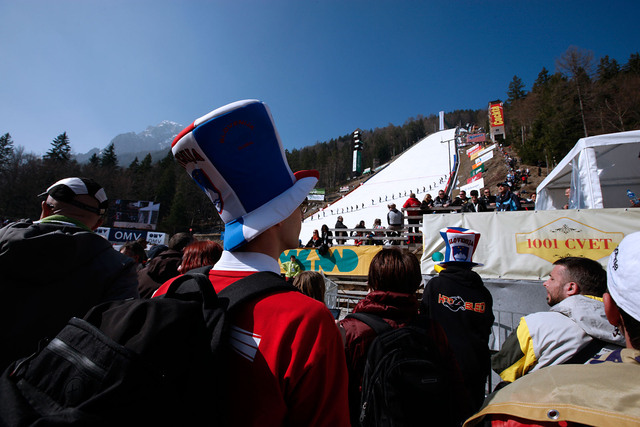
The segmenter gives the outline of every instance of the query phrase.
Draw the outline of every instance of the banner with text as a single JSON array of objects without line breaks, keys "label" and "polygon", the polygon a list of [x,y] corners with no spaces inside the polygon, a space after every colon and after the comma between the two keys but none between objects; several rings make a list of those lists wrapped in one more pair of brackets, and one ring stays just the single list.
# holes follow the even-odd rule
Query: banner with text
[{"label": "banner with text", "polygon": [[484,264],[473,269],[483,277],[520,280],[539,280],[548,275],[552,268],[552,263],[558,259],[569,256],[585,257],[599,261],[605,268],[609,256],[625,235],[640,230],[640,209],[620,209],[558,210],[540,211],[494,212],[451,214],[431,214],[423,216],[423,245],[422,270],[423,274],[435,274],[433,254],[444,250],[445,244],[437,230],[447,227],[461,227],[475,230],[481,233],[477,249],[473,256],[473,261]]},{"label": "banner with text", "polygon": [[370,264],[372,259],[382,248],[382,246],[338,246],[329,249],[328,253],[323,256],[318,253],[317,249],[309,249],[303,248],[288,250],[281,254],[279,260],[282,273],[282,263],[290,260],[291,255],[295,255],[302,268],[305,271],[322,271],[328,275],[367,276]]}]

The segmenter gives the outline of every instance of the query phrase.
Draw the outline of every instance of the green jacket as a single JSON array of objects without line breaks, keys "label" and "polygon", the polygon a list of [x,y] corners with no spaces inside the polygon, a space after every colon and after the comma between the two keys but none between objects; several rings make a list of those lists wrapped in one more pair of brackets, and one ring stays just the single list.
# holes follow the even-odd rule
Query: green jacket
[{"label": "green jacket", "polygon": [[299,274],[301,270],[299,263],[290,261],[288,261],[281,264],[284,270],[285,277],[288,278],[292,278]]}]

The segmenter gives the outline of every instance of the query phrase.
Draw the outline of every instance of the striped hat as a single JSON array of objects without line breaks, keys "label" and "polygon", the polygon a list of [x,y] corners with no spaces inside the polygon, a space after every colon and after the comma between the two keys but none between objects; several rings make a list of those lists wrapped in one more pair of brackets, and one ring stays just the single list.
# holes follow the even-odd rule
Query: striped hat
[{"label": "striped hat", "polygon": [[212,201],[225,224],[224,249],[230,251],[237,249],[274,225],[288,218],[300,205],[317,182],[319,175],[315,170],[292,173],[287,162],[281,141],[268,108],[264,103],[256,100],[242,100],[221,107],[198,119],[179,134],[172,143],[172,151],[174,156]]},{"label": "striped hat", "polygon": [[456,227],[448,227],[440,230],[440,233],[445,242],[445,249],[444,260],[438,264],[443,265],[459,263],[462,265],[481,266],[484,265],[471,261],[481,235],[478,231]]}]

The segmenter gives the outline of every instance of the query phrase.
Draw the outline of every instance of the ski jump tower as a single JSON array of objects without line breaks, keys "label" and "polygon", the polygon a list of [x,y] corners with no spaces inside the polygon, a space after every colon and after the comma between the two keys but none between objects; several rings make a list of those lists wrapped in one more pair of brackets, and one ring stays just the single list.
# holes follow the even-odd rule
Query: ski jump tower
[{"label": "ski jump tower", "polygon": [[353,158],[352,175],[354,179],[362,174],[362,168],[361,153],[362,149],[361,134],[361,130],[357,129],[352,133],[353,151]]}]

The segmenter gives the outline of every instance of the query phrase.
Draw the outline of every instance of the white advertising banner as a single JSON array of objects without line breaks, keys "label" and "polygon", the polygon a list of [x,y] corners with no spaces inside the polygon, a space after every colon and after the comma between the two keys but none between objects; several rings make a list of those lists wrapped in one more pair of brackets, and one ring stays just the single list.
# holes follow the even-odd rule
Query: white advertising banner
[{"label": "white advertising banner", "polygon": [[461,186],[460,188],[461,192],[463,189],[466,193],[468,198],[471,190],[478,190],[479,194],[482,188],[484,188],[484,178],[481,178],[477,180],[465,185]]},{"label": "white advertising banner", "polygon": [[475,160],[475,164],[483,163],[493,158],[493,150],[483,155],[476,158]]},{"label": "white advertising banner", "polygon": [[484,278],[520,280],[540,280],[548,275],[552,268],[552,263],[558,259],[569,256],[587,257],[599,261],[605,268],[609,256],[625,235],[640,230],[640,209],[606,209],[534,211],[465,213],[428,214],[423,216],[423,254],[421,262],[423,274],[435,274],[432,254],[444,251],[445,245],[439,233],[440,228],[451,227],[460,227],[476,230],[482,234],[472,261],[484,264],[473,269]]}]

